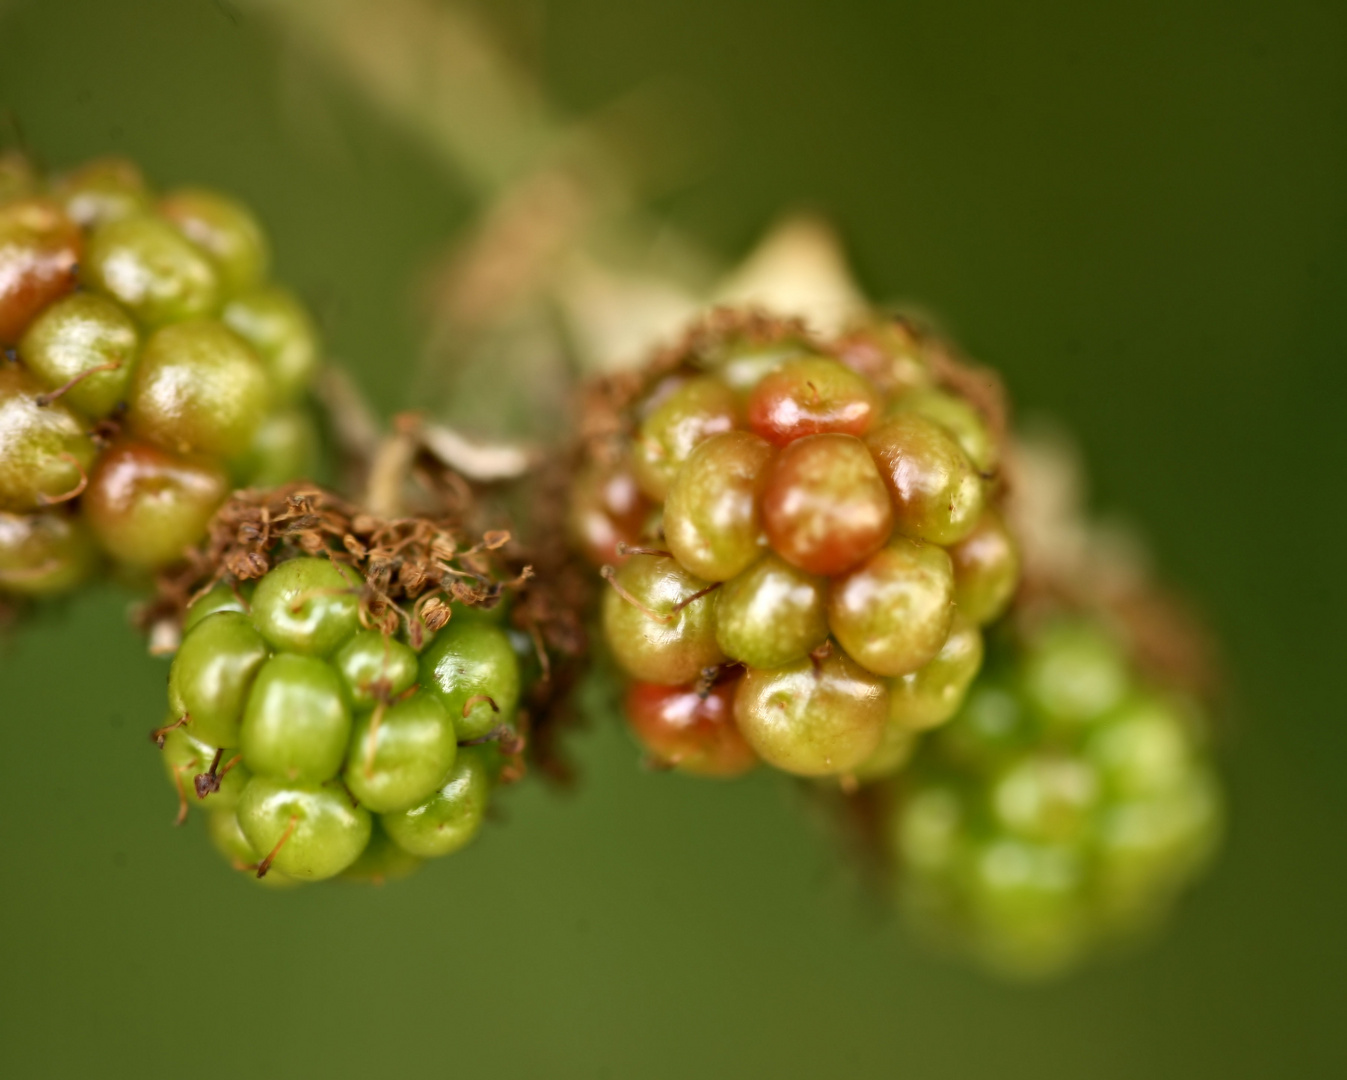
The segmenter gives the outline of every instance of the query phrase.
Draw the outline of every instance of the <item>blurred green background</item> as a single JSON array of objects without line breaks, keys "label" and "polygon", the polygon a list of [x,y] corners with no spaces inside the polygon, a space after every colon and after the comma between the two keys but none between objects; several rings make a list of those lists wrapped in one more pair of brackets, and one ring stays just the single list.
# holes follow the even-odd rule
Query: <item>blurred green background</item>
[{"label": "blurred green background", "polygon": [[[1332,550],[1344,535],[1342,425],[1347,349],[1347,6],[1336,2],[836,3],[813,0],[558,0],[510,9],[534,27],[549,88],[569,109],[587,111],[654,77],[687,90],[715,122],[711,167],[660,209],[727,257],[743,250],[778,211],[806,203],[835,217],[875,295],[916,297],[941,314],[973,354],[1000,367],[1025,411],[1050,410],[1076,429],[1101,503],[1145,523],[1164,569],[1205,605],[1226,645],[1238,705],[1224,745],[1234,822],[1224,857],[1154,946],[1047,988],[1009,988],[927,953],[865,901],[788,784],[767,776],[726,786],[642,773],[624,733],[597,721],[579,743],[586,783],[567,798],[530,785],[503,800],[507,818],[471,849],[397,886],[266,893],[226,874],[196,828],[173,830],[174,801],[144,733],[161,718],[164,671],[124,627],[126,595],[110,591],[48,612],[0,650],[0,1066],[5,1076],[442,1075],[578,1077],[817,1076],[1182,1078],[1347,1075],[1342,1003],[1347,952],[1341,665],[1347,574]],[[45,0],[0,8],[0,98],[41,156],[58,165],[107,151],[134,154],[157,182],[206,181],[247,197],[273,230],[280,271],[318,306],[332,346],[383,409],[402,406],[420,330],[409,295],[427,261],[465,219],[466,203],[438,161],[337,81],[294,66],[252,8],[219,0]]]}]

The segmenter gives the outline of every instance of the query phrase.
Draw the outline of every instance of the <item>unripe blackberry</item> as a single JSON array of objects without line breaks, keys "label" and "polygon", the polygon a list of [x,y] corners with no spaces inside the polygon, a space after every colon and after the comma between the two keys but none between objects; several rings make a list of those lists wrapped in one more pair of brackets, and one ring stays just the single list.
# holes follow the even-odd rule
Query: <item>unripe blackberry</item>
[{"label": "unripe blackberry", "polygon": [[[479,829],[490,792],[506,768],[515,776],[528,719],[521,706],[536,699],[537,670],[522,664],[512,637],[516,630],[528,649],[544,647],[526,571],[506,534],[490,533],[476,543],[453,518],[380,520],[315,490],[293,488],[269,495],[243,492],[225,505],[212,523],[210,544],[184,569],[163,574],[157,620],[174,611],[185,631],[169,672],[169,722],[154,733],[179,798],[179,821],[196,805],[208,813],[212,838],[234,865],[264,879],[273,872],[296,882],[341,876],[381,881],[407,873],[424,858],[447,854],[465,845]],[[512,603],[514,623],[473,616],[476,610]]]},{"label": "unripe blackberry", "polygon": [[[626,373],[594,383],[584,421],[586,459],[573,489],[572,539],[610,583],[601,614],[606,644],[633,684],[627,707],[634,732],[654,759],[689,772],[730,775],[740,767],[706,767],[719,759],[728,721],[760,757],[788,773],[872,780],[901,768],[917,733],[951,717],[982,660],[979,625],[996,617],[1008,601],[1018,574],[1014,545],[997,515],[1000,419],[959,393],[966,374],[941,344],[903,323],[874,322],[835,341],[816,341],[797,323],[720,310],[639,373]],[[674,701],[688,717],[714,706],[728,683],[736,684],[732,717],[718,724],[665,721]]]},{"label": "unripe blackberry", "polygon": [[[156,198],[132,162],[102,158],[48,180],[11,155],[0,166],[0,343],[7,351],[0,363],[0,513],[49,515],[28,531],[30,554],[39,534],[55,544],[49,509],[59,502],[72,535],[92,535],[104,555],[139,572],[175,562],[204,536],[206,524],[233,484],[281,483],[311,471],[317,443],[301,397],[317,365],[318,345],[312,324],[296,300],[266,279],[270,261],[266,236],[248,209],[226,196],[191,187]],[[12,526],[0,540],[0,594],[41,595],[73,587],[99,564],[97,558],[55,555],[50,571],[25,570]]]},{"label": "unripe blackberry", "polygon": [[1139,669],[1104,624],[1089,616],[1058,616],[1044,623],[1023,619],[1018,633],[1004,632],[988,672],[981,675],[958,715],[923,743],[890,812],[889,837],[907,910],[926,926],[1000,972],[1027,977],[1053,974],[1073,965],[1098,944],[1144,932],[1206,864],[1221,831],[1221,798],[1208,757],[1205,717],[1189,697],[1163,688]]}]

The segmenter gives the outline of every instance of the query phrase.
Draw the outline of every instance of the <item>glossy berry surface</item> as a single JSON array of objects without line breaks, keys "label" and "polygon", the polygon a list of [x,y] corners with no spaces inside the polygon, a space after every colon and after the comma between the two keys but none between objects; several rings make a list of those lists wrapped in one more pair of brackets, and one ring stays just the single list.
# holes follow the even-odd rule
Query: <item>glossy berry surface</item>
[{"label": "glossy berry surface", "polygon": [[733,392],[718,380],[708,377],[693,377],[669,390],[650,410],[642,423],[634,443],[633,463],[637,480],[645,494],[652,499],[666,499],[674,478],[698,444],[713,435],[732,430],[738,421],[739,405]]},{"label": "glossy berry surface", "polygon": [[864,762],[879,746],[886,720],[887,696],[883,683],[842,654],[836,653],[821,660],[810,658],[775,669],[748,671],[740,682],[735,699],[734,718],[742,734],[760,757],[784,771],[804,775],[825,775],[845,773]]},{"label": "glossy berry surface", "polygon": [[350,699],[357,708],[371,708],[381,702],[387,703],[398,698],[416,682],[418,674],[418,658],[416,653],[403,642],[373,630],[361,630],[348,639],[336,653],[333,663],[342,676]]},{"label": "glossy berry surface", "polygon": [[632,676],[643,681],[673,685],[693,680],[706,668],[718,664],[725,658],[715,638],[714,597],[706,591],[713,585],[687,572],[674,558],[655,555],[635,555],[615,573],[614,587],[604,594],[602,616],[606,639],[620,665]]},{"label": "glossy berry surface", "polygon": [[690,572],[708,581],[726,581],[751,565],[767,547],[759,509],[762,481],[773,452],[768,443],[746,432],[728,432],[710,437],[695,448],[678,475],[666,500],[663,524],[666,542],[675,559]]},{"label": "glossy berry surface", "polygon": [[984,505],[982,482],[976,469],[948,430],[919,413],[902,413],[878,426],[866,439],[893,500],[895,528],[906,536],[939,544],[952,544],[970,533],[980,516]]},{"label": "glossy berry surface", "polygon": [[423,691],[388,707],[376,706],[373,711],[358,718],[353,728],[343,774],[347,786],[364,807],[382,813],[406,810],[425,800],[443,784],[455,760],[457,743],[454,725],[438,697]]},{"label": "glossy berry surface", "polygon": [[241,830],[252,848],[284,875],[303,880],[320,880],[335,876],[356,861],[370,839],[372,825],[369,811],[355,805],[340,785],[309,782],[289,782],[263,777],[254,777],[241,794],[236,811]]},{"label": "glossy berry surface", "polygon": [[466,740],[481,738],[498,726],[514,719],[520,695],[521,683],[519,662],[509,636],[500,628],[478,619],[461,618],[452,620],[421,653],[420,680],[422,687],[440,701],[460,738]]},{"label": "glossy berry surface", "polygon": [[237,294],[256,287],[267,273],[270,256],[265,235],[258,222],[244,205],[223,194],[200,188],[185,188],[165,194],[157,206],[158,214],[170,222],[199,249],[205,252],[214,263],[226,294]]},{"label": "glossy berry surface", "polygon": [[[57,502],[86,523],[71,534],[92,538],[111,560],[84,559],[79,574],[70,556],[46,574],[22,566],[0,577],[0,592],[38,596],[67,590],[103,566],[127,565],[136,574],[174,563],[197,541],[231,485],[279,485],[311,473],[321,446],[304,395],[317,369],[321,349],[312,321],[294,295],[267,279],[270,245],[252,212],[225,194],[191,187],[157,198],[134,163],[118,158],[97,159],[48,179],[20,157],[5,155],[0,185],[0,343],[8,352],[0,368],[0,513],[43,513]],[[50,536],[51,527],[34,527],[32,535]],[[41,585],[23,585],[30,571]]]},{"label": "glossy berry surface", "polygon": [[340,678],[331,666],[315,657],[281,653],[264,662],[250,686],[237,740],[250,766],[257,774],[291,780],[326,780],[338,773],[347,750],[353,721]]},{"label": "glossy berry surface", "polygon": [[627,689],[626,714],[633,732],[655,762],[692,775],[715,777],[729,777],[741,775],[757,765],[757,756],[739,731],[734,720],[735,680],[725,680],[703,691],[696,688],[635,682]]},{"label": "glossy berry surface", "polygon": [[239,746],[239,727],[253,682],[268,656],[267,646],[246,615],[230,611],[217,611],[200,622],[186,638],[174,658],[169,677],[170,702],[180,716],[187,717],[187,729],[197,739],[219,746]]},{"label": "glossy berry surface", "polygon": [[252,348],[219,321],[206,319],[179,322],[154,332],[145,343],[129,394],[128,422],[148,440],[177,453],[206,453],[222,459],[245,451],[269,405],[270,392],[266,372]]},{"label": "glossy berry surface", "polygon": [[519,659],[506,627],[466,606],[418,653],[398,635],[360,627],[360,600],[365,584],[358,570],[318,558],[298,557],[281,561],[255,582],[220,582],[201,594],[186,611],[183,638],[169,671],[169,718],[155,733],[183,821],[194,807],[205,810],[212,841],[235,868],[283,885],[338,876],[375,883],[405,876],[424,858],[448,854],[469,842],[481,827],[489,795],[500,775],[503,755],[494,742],[515,715],[521,691]]},{"label": "glossy berry surface", "polygon": [[752,431],[773,445],[781,447],[807,435],[834,433],[863,437],[871,426],[879,407],[879,395],[868,381],[836,360],[819,357],[789,359],[761,380],[753,389],[747,407],[748,424]]},{"label": "glossy berry surface", "polygon": [[16,366],[0,365],[0,509],[11,511],[35,510],[74,498],[82,491],[97,451],[79,418],[59,402],[50,402],[43,398],[43,388],[26,372]]},{"label": "glossy berry surface", "polygon": [[283,401],[295,399],[311,381],[320,360],[318,334],[310,315],[297,298],[283,288],[273,285],[247,292],[234,297],[225,305],[221,317],[224,324],[254,349],[267,369],[276,398]]},{"label": "glossy berry surface", "polygon": [[209,258],[165,220],[146,214],[114,220],[93,229],[80,269],[81,283],[117,302],[146,327],[157,327],[177,321],[212,316],[220,306],[221,294],[219,276]]},{"label": "glossy berry surface", "polygon": [[957,614],[940,651],[930,660],[914,671],[889,681],[890,701],[889,716],[891,725],[914,732],[938,726],[951,718],[959,709],[971,684],[981,667],[984,653],[982,636],[978,628]]},{"label": "glossy berry surface", "polygon": [[19,357],[48,392],[74,382],[62,397],[63,403],[92,419],[105,418],[125,399],[140,348],[140,332],[131,317],[113,302],[90,293],[76,293],[51,304],[30,325],[19,343]]},{"label": "glossy berry surface", "polygon": [[359,628],[358,574],[327,559],[314,557],[293,559],[283,563],[264,577],[257,586],[252,601],[252,619],[263,637],[276,649],[320,657],[332,653]]},{"label": "glossy berry surface", "polygon": [[84,243],[78,228],[54,202],[40,198],[21,198],[0,206],[0,345],[15,345],[27,327],[44,308],[72,290],[76,284],[76,272],[83,253]]},{"label": "glossy berry surface", "polygon": [[[829,344],[762,315],[719,312],[690,330],[684,349],[659,354],[643,383],[613,382],[595,396],[616,414],[597,413],[596,437],[571,493],[571,540],[607,577],[602,616],[605,643],[632,683],[627,700],[628,719],[655,760],[691,757],[654,702],[706,702],[708,689],[736,682],[740,701],[758,701],[738,726],[759,757],[787,771],[872,781],[900,769],[913,752],[916,734],[950,719],[982,662],[981,626],[1002,614],[1018,584],[1019,554],[997,511],[998,426],[928,367],[930,340],[904,323],[876,321]],[[829,673],[818,686],[803,673]]]},{"label": "glossy berry surface", "polygon": [[146,443],[121,441],[102,453],[93,469],[82,502],[85,515],[102,548],[119,561],[133,567],[158,567],[175,561],[204,534],[210,518],[228,493],[228,479],[224,469],[207,457],[183,457]]},{"label": "glossy berry surface", "polygon": [[773,462],[763,490],[762,511],[765,530],[771,546],[784,560],[809,573],[834,576],[850,569],[882,547],[892,530],[893,508],[874,461],[864,443],[850,435],[824,434],[805,437],[787,446]]},{"label": "glossy berry surface", "polygon": [[826,580],[795,568],[773,553],[767,555],[723,586],[715,595],[716,642],[728,657],[754,668],[773,668],[798,660],[827,640]]},{"label": "glossy berry surface", "polygon": [[899,537],[854,569],[831,582],[828,601],[829,629],[850,656],[876,675],[899,676],[916,671],[934,658],[946,640],[954,614],[952,569],[949,556],[938,546],[921,544]]},{"label": "glossy berry surface", "polygon": [[460,751],[448,776],[443,783],[430,797],[403,812],[384,814],[382,824],[394,842],[410,853],[427,858],[441,857],[459,850],[473,840],[481,829],[493,783],[492,749],[487,747],[465,747]]}]

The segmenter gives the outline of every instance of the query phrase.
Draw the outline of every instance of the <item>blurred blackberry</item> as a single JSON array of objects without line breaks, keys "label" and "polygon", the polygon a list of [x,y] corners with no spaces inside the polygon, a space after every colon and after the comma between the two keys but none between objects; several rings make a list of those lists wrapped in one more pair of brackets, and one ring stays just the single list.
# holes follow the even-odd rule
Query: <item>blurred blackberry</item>
[{"label": "blurred blackberry", "polygon": [[43,176],[13,154],[0,160],[0,484],[0,599],[64,593],[92,574],[104,558],[140,574],[175,561],[204,536],[208,520],[234,486],[276,484],[308,473],[317,439],[302,397],[318,363],[319,346],[311,318],[293,294],[270,282],[270,243],[250,209],[228,196],[200,187],[153,193],[131,161],[102,158],[50,178]]}]

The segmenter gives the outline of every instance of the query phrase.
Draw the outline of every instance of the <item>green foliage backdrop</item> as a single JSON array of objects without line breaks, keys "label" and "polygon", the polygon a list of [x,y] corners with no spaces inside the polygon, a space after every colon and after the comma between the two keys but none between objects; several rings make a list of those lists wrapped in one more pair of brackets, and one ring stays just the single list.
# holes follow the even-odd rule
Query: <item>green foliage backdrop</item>
[{"label": "green foliage backdrop", "polygon": [[[641,773],[626,737],[597,715],[581,745],[586,785],[570,798],[530,789],[503,800],[508,819],[465,854],[382,891],[334,886],[284,896],[226,876],[199,837],[171,829],[174,804],[144,733],[160,719],[164,673],[124,628],[125,595],[111,590],[50,611],[0,651],[0,1067],[8,1076],[439,1075],[582,1077],[776,1076],[1077,1078],[1331,1076],[1347,1068],[1340,1002],[1347,952],[1341,668],[1342,404],[1347,384],[1347,8],[1332,2],[826,3],[815,0],[556,0],[535,6],[546,78],[566,106],[587,110],[654,76],[694,103],[712,132],[710,169],[660,208],[726,255],[742,250],[777,211],[805,203],[833,214],[877,295],[917,297],[941,313],[974,354],[1001,367],[1025,409],[1055,412],[1080,434],[1103,506],[1124,508],[1149,529],[1163,566],[1207,607],[1226,644],[1237,708],[1224,740],[1235,815],[1225,857],[1155,947],[1047,989],[1006,988],[925,953],[858,894],[787,786],[767,776],[727,787]],[[293,65],[249,7],[218,0],[41,0],[0,10],[0,95],[38,153],[57,164],[108,151],[134,154],[158,182],[207,181],[247,197],[273,229],[280,271],[318,305],[332,345],[383,409],[401,407],[418,338],[410,296],[419,272],[467,212],[435,161],[340,84]]]}]

